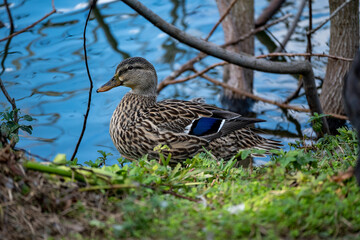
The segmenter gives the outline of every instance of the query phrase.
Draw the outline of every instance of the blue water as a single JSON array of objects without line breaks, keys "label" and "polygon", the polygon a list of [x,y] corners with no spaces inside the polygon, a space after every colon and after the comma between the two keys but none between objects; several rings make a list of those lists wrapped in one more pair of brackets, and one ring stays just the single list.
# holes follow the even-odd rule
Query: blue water
[{"label": "blue water", "polygon": [[[88,12],[87,1],[64,0],[54,2],[58,12],[28,31],[12,39],[6,56],[5,46],[7,41],[0,42],[0,59],[5,59],[4,66],[0,66],[1,77],[10,95],[16,99],[17,105],[23,114],[29,114],[36,119],[32,124],[34,129],[32,136],[20,131],[21,139],[17,146],[52,160],[57,153],[65,153],[70,158],[80,133],[87,104],[89,83],[85,68],[82,37],[85,20]],[[80,162],[95,160],[98,155],[97,150],[103,150],[114,154],[109,163],[115,163],[119,155],[112,143],[108,131],[109,121],[113,111],[122,97],[129,89],[121,87],[102,94],[96,94],[95,90],[112,77],[116,66],[125,56],[143,56],[155,65],[160,81],[183,63],[196,55],[197,51],[177,42],[159,30],[120,1],[103,0],[98,2],[98,11],[106,25],[101,24],[100,18],[92,15],[88,25],[87,38],[88,61],[94,84],[93,98],[86,131],[77,155]],[[144,1],[144,3],[167,21],[193,35],[204,38],[220,17],[214,0],[172,1]],[[285,112],[275,106],[258,102],[251,109],[259,117],[268,121],[256,126],[269,133],[264,136],[283,141],[287,150],[287,143],[296,141],[303,134],[312,135],[312,130],[307,122],[308,114],[290,111]],[[202,96],[208,103],[220,106],[221,88],[213,85],[203,79],[199,78],[188,82],[167,87],[159,94],[159,99],[171,98],[186,99]],[[255,72],[254,83],[254,92],[260,96],[270,99],[283,100],[297,88],[297,80],[292,76]],[[39,19],[51,10],[51,1],[30,0],[24,1],[10,1],[10,7],[15,23],[15,31],[20,30]],[[299,26],[286,48],[288,52],[305,52],[306,46],[305,28],[308,24],[306,8]],[[313,46],[316,52],[328,52],[329,24],[313,36]],[[313,7],[314,17],[313,21],[315,26],[328,16],[327,1],[315,1]],[[271,28],[270,32],[281,41],[285,34],[292,18]],[[0,38],[7,36],[9,32],[8,19],[4,5],[0,5],[0,21],[6,25],[0,29]],[[323,77],[326,65],[326,59],[317,59],[313,58],[315,76]],[[275,17],[280,17],[287,13],[296,13],[298,1],[287,1],[287,3]],[[220,26],[210,40],[219,44],[223,43],[222,31]],[[255,39],[256,55],[268,52],[267,47]],[[257,17],[269,1],[257,0],[255,12]],[[199,70],[206,65],[218,62],[216,58],[208,57],[198,66]],[[306,98],[302,96],[291,103],[295,105],[307,107]],[[222,68],[217,68],[210,73],[212,77],[222,80]],[[10,106],[4,96],[0,94],[0,110]],[[290,121],[288,115],[295,119]]]}]

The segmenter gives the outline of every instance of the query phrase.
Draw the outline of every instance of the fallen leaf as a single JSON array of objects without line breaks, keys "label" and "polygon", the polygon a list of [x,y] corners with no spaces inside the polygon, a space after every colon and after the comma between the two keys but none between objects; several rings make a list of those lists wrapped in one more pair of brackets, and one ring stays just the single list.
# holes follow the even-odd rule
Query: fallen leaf
[{"label": "fallen leaf", "polygon": [[354,171],[353,167],[349,167],[345,172],[341,172],[336,176],[331,177],[331,181],[337,182],[340,183],[338,182],[343,182],[348,179],[350,179],[353,175]]}]

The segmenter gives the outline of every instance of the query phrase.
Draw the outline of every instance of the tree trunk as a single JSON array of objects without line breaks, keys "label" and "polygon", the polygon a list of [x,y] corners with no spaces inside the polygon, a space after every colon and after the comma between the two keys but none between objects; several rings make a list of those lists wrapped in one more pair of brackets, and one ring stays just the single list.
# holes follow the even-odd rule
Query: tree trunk
[{"label": "tree trunk", "polygon": [[[242,0],[237,2],[222,23],[225,38],[225,42],[236,39],[249,32],[254,28],[254,0]],[[224,67],[223,81],[228,84],[239,89],[249,92],[252,92],[253,88],[253,70],[247,69],[234,65],[229,65]],[[222,103],[230,110],[245,114],[243,110],[249,107],[251,101],[228,90],[224,90],[224,95],[222,101]],[[246,40],[234,45],[228,47],[228,49],[237,53],[243,52],[254,55],[254,37],[252,36]],[[223,15],[226,10],[232,1],[233,0],[216,0],[220,15]]]},{"label": "tree trunk", "polygon": [[[331,19],[330,36],[330,47],[329,54],[349,58],[353,58],[359,46],[359,0],[353,0],[343,8]],[[329,58],[328,61],[325,78],[323,84],[320,99],[324,112],[343,114],[345,113],[343,105],[342,94],[343,79],[346,73],[349,69],[351,63],[349,62],[334,60]],[[338,127],[342,125],[344,121],[339,121],[332,118],[329,121],[329,125],[331,132],[335,132]],[[342,0],[329,0],[330,12],[331,13],[339,7],[344,1]]]}]

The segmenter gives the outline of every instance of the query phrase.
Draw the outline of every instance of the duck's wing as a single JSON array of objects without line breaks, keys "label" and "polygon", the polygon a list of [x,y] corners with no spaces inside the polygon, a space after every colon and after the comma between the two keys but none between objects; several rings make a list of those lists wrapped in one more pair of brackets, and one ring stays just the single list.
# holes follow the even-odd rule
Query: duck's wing
[{"label": "duck's wing", "polygon": [[160,129],[177,133],[186,133],[188,128],[194,121],[203,117],[211,117],[212,113],[194,102],[183,101],[177,100],[167,100],[156,103],[157,105],[148,109],[149,113],[148,118]]},{"label": "duck's wing", "polygon": [[263,122],[264,120],[253,118],[245,118],[238,114],[218,108],[218,107],[202,103],[192,101],[170,100],[166,100],[164,101],[158,102],[158,105],[150,110],[149,114],[153,121],[160,129],[200,137],[210,141],[225,135],[229,133],[240,129],[257,122]]}]

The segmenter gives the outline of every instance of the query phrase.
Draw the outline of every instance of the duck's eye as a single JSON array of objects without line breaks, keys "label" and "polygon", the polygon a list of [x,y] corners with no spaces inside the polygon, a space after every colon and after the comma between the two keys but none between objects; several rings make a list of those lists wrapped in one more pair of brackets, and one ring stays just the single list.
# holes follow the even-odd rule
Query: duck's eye
[{"label": "duck's eye", "polygon": [[133,66],[128,66],[128,70],[132,70],[133,68]]}]

